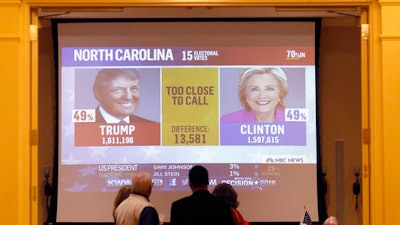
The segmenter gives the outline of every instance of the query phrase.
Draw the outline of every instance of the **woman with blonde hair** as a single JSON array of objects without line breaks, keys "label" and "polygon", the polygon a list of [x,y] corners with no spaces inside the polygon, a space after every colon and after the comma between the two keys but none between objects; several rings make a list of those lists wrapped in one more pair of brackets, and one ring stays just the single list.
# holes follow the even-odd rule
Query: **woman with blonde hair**
[{"label": "woman with blonde hair", "polygon": [[115,211],[119,204],[127,198],[128,198],[131,192],[131,185],[123,185],[125,186],[121,186],[114,200],[114,204],[113,213],[114,223],[116,220]]},{"label": "woman with blonde hair", "polygon": [[240,102],[244,109],[221,116],[221,122],[284,122],[285,114],[284,110],[286,106],[285,102],[285,98],[288,93],[288,84],[286,75],[283,70],[277,67],[250,67],[242,70],[239,78],[238,87],[238,93]]}]

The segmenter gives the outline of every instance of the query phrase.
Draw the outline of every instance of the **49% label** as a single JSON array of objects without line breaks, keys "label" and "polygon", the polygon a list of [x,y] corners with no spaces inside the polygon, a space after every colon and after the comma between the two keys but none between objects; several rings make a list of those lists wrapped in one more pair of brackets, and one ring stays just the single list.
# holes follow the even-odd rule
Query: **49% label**
[{"label": "49% label", "polygon": [[304,108],[286,108],[285,111],[285,121],[307,121],[308,117],[308,110]]},{"label": "49% label", "polygon": [[89,122],[95,122],[95,109],[85,109],[81,110],[73,110],[72,115],[72,120],[74,123]]}]

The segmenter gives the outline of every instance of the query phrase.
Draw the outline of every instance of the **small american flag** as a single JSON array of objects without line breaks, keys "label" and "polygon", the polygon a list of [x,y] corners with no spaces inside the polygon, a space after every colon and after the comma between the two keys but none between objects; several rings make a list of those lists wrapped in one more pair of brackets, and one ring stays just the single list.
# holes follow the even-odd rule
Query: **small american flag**
[{"label": "small american flag", "polygon": [[303,219],[303,223],[301,224],[306,225],[312,225],[312,221],[310,216],[308,212],[309,211],[305,211],[304,217]]}]

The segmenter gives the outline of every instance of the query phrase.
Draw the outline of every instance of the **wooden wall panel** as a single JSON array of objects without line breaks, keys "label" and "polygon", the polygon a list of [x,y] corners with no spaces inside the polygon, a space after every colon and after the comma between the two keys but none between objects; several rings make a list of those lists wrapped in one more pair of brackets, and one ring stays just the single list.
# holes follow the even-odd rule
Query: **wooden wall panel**
[{"label": "wooden wall panel", "polygon": [[18,24],[20,23],[20,15],[21,11],[18,5],[8,4],[4,6],[1,5],[1,0],[0,2],[0,22],[0,34],[0,38],[19,38],[18,36],[20,32]]}]

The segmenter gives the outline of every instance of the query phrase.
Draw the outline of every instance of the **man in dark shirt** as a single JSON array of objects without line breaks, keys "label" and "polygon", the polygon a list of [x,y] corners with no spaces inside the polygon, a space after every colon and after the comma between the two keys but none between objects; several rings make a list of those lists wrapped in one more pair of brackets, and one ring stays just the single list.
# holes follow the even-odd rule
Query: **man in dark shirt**
[{"label": "man in dark shirt", "polygon": [[172,203],[171,212],[171,225],[234,225],[230,208],[228,204],[219,200],[208,191],[209,178],[207,169],[199,165],[195,165],[189,172],[189,184],[193,194],[189,196],[176,201]]}]

